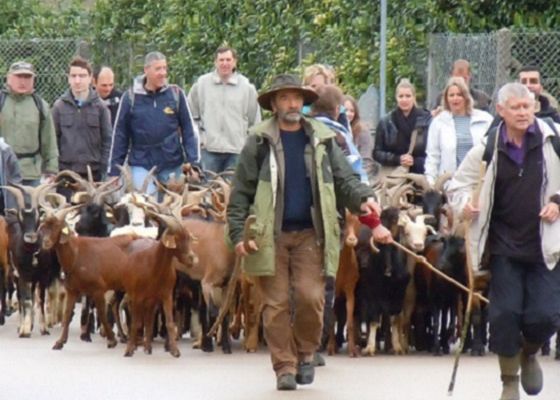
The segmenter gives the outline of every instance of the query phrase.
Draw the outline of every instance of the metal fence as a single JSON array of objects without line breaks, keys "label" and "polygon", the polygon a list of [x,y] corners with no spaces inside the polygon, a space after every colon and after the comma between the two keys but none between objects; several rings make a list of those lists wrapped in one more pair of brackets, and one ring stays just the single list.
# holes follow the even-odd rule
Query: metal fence
[{"label": "metal fence", "polygon": [[556,98],[560,98],[560,63],[556,60],[560,59],[560,32],[523,33],[512,32],[506,28],[496,32],[485,34],[431,34],[429,44],[427,92],[427,105],[434,105],[437,97],[444,87],[449,76],[453,62],[457,59],[465,59],[470,62],[472,75],[472,86],[485,92],[495,99],[497,91],[503,84],[517,79],[518,71],[526,64],[540,66],[543,88]]},{"label": "metal fence", "polygon": [[5,77],[10,66],[13,62],[24,60],[33,64],[37,72],[36,83],[36,91],[46,100],[51,103],[63,93],[68,88],[67,77],[67,73],[68,63],[75,54],[80,54],[81,44],[81,40],[64,39],[60,40],[56,39],[45,39],[15,40],[11,39],[9,40],[0,40],[0,76]]}]

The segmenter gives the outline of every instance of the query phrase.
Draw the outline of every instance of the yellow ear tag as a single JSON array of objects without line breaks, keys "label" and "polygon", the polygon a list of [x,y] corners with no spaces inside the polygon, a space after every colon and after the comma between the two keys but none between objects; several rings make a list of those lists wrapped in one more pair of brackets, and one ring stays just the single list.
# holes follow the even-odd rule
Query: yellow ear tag
[{"label": "yellow ear tag", "polygon": [[66,226],[62,229],[62,233],[65,235],[68,235],[70,232],[68,227]]}]

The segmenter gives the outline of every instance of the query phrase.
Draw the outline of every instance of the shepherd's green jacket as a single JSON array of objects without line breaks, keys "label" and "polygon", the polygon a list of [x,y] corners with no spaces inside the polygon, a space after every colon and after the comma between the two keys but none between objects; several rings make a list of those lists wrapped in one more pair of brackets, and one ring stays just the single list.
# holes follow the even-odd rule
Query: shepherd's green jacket
[{"label": "shepherd's green jacket", "polygon": [[[245,258],[244,267],[247,274],[255,276],[269,276],[275,274],[275,241],[281,231],[283,209],[285,170],[283,150],[276,118],[272,118],[253,127],[241,152],[234,179],[227,215],[229,238],[233,245],[243,240],[244,222],[248,215],[253,214],[258,218],[253,230],[259,251]],[[306,164],[311,181],[313,198],[312,218],[317,237],[323,249],[325,274],[329,276],[336,276],[340,246],[340,229],[337,217],[337,207],[345,207],[354,213],[359,213],[361,203],[373,195],[373,191],[354,174],[343,153],[334,140],[335,134],[320,122],[305,117],[301,123],[310,139],[304,154]]]},{"label": "shepherd's green jacket", "polygon": [[12,148],[16,154],[33,153],[39,148],[40,152],[32,157],[18,157],[23,179],[33,180],[38,179],[45,173],[56,173],[58,169],[58,151],[52,115],[48,104],[43,99],[43,108],[46,114],[46,118],[42,127],[42,131],[39,135],[40,113],[33,99],[31,94],[21,95],[13,94],[7,89],[6,99],[0,114],[0,134]]}]

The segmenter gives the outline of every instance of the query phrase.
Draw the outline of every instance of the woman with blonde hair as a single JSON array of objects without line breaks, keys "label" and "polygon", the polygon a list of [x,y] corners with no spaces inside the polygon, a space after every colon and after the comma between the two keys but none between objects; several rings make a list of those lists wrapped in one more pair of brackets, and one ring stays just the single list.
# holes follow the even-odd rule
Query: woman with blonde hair
[{"label": "woman with blonde hair", "polygon": [[[376,130],[373,156],[374,160],[380,163],[384,172],[399,166],[408,167],[413,173],[424,173],[424,168],[427,130],[432,116],[429,111],[418,107],[416,103],[416,91],[414,85],[407,79],[401,79],[396,88],[395,93],[397,107],[380,120]],[[417,134],[411,154],[409,152],[414,130]]]},{"label": "woman with blonde hair", "polygon": [[463,78],[459,77],[452,77],[448,81],[442,96],[442,104],[443,111],[433,119],[428,132],[427,155],[425,165],[425,173],[429,182],[433,184],[439,175],[449,172],[454,173],[466,154],[474,145],[478,144],[491,125],[493,118],[489,113],[473,108],[474,101]]}]

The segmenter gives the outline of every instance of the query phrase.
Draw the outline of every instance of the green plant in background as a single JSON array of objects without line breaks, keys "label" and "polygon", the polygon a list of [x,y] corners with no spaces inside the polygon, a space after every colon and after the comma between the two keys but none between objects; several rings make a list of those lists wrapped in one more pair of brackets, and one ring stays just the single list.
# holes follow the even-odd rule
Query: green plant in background
[{"label": "green plant in background", "polygon": [[[304,66],[317,62],[335,66],[340,84],[349,94],[359,95],[371,84],[378,86],[379,66],[379,2],[366,0],[239,0],[235,2],[216,0],[99,0],[92,2],[73,0],[61,1],[13,0],[3,5],[0,11],[0,39],[45,38],[81,38],[91,44],[91,57],[95,63],[107,63],[115,69],[121,86],[128,86],[132,77],[142,71],[142,56],[148,51],[157,49],[169,56],[171,80],[189,87],[197,77],[212,68],[214,50],[225,41],[239,50],[239,69],[260,88],[268,83],[273,75],[282,72],[301,72]],[[425,84],[428,34],[438,32],[487,32],[502,28],[552,30],[560,25],[560,3],[541,0],[511,2],[507,0],[395,0],[388,2],[388,58],[387,63],[388,103],[392,103],[394,87],[400,78],[408,77],[417,85],[421,98]],[[59,60],[50,60],[57,69]],[[64,66],[68,60],[60,60]]]}]

